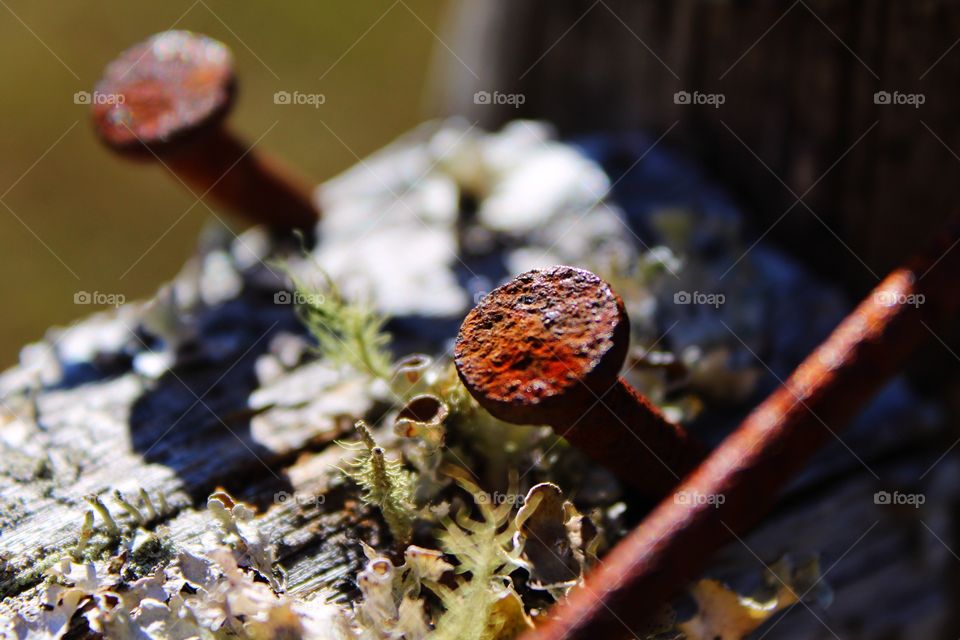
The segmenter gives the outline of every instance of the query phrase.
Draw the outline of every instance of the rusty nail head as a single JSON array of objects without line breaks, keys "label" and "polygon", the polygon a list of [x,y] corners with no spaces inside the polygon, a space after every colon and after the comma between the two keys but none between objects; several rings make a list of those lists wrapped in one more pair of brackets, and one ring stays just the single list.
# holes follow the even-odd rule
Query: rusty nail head
[{"label": "rusty nail head", "polygon": [[[585,582],[553,610],[548,620],[521,640],[561,640],[621,636],[625,628],[640,628],[659,605],[705,568],[712,553],[736,536],[744,534],[774,503],[781,488],[802,468],[806,461],[845,425],[890,376],[899,371],[912,353],[940,329],[951,326],[960,312],[960,299],[956,295],[956,283],[960,273],[960,252],[950,251],[960,240],[960,225],[955,218],[929,250],[888,275],[779,388],[747,416],[738,428],[677,488],[673,499],[667,498],[605,557],[602,564],[587,576]],[[679,495],[723,497],[723,502],[676,500]],[[922,306],[902,301],[924,299]]]},{"label": "rusty nail head", "polygon": [[599,395],[605,393],[616,381],[629,345],[629,322],[621,299],[603,280],[588,271],[559,265],[550,269],[527,272],[495,290],[470,312],[463,323],[456,343],[455,360],[461,379],[480,404],[493,415],[507,422],[533,424],[548,424],[566,417],[571,411],[581,413]]},{"label": "rusty nail head", "polygon": [[659,411],[618,376],[629,347],[629,322],[622,300],[601,278],[586,270],[565,266],[527,272],[489,294],[464,320],[455,347],[455,362],[462,381],[480,405],[500,420],[520,424],[545,424],[642,493],[658,498],[671,489],[703,456],[704,451],[682,428],[666,420]]},{"label": "rusty nail head", "polygon": [[92,115],[97,134],[109,148],[125,157],[150,160],[158,158],[187,184],[204,194],[208,192],[221,203],[245,214],[254,221],[281,228],[311,228],[319,216],[307,185],[273,160],[244,144],[224,129],[223,122],[233,103],[236,87],[232,55],[225,45],[209,37],[187,31],[173,31],[159,33],[128,49],[108,65],[94,92]]},{"label": "rusty nail head", "polygon": [[141,156],[149,150],[160,155],[172,146],[210,128],[219,126],[232,105],[236,87],[231,53],[225,45],[208,37],[184,31],[168,31],[156,35],[126,50],[108,66],[94,93],[104,98],[93,102],[92,112],[98,133],[109,146],[119,152]]}]

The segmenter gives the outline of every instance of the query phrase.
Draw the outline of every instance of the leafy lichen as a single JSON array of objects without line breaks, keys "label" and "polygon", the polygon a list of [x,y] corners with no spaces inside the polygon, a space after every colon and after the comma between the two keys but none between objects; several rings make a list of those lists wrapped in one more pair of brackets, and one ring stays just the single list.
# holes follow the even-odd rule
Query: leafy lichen
[{"label": "leafy lichen", "polygon": [[379,508],[398,546],[404,545],[410,541],[415,513],[413,495],[415,483],[414,475],[405,469],[401,461],[387,458],[383,448],[378,447],[364,421],[357,421],[356,428],[361,437],[361,443],[350,444],[340,443],[344,446],[358,451],[358,456],[344,469],[344,473],[361,487],[363,501]]},{"label": "leafy lichen", "polygon": [[533,625],[525,613],[519,596],[514,589],[510,575],[515,569],[527,567],[521,557],[523,546],[511,517],[513,506],[510,502],[497,504],[462,472],[450,470],[458,484],[473,495],[481,519],[476,520],[461,511],[451,520],[447,520],[439,538],[442,550],[455,558],[458,563],[455,571],[460,577],[454,588],[440,583],[427,584],[441,601],[445,611],[438,619],[433,637],[438,639],[489,640],[513,637]]}]

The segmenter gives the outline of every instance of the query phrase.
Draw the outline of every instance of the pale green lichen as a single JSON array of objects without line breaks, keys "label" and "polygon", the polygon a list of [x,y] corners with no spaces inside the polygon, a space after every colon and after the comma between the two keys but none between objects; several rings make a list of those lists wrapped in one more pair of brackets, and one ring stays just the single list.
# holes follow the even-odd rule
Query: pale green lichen
[{"label": "pale green lichen", "polygon": [[109,535],[115,537],[119,535],[119,529],[111,514],[99,496],[91,494],[83,498],[97,513],[101,517]]},{"label": "pale green lichen", "polygon": [[509,501],[497,504],[462,472],[452,472],[457,483],[473,496],[481,519],[476,520],[461,512],[446,521],[439,537],[442,550],[457,559],[456,573],[460,576],[454,588],[438,582],[426,585],[439,597],[445,611],[437,620],[433,639],[488,640],[513,637],[523,630],[532,628],[532,624],[524,612],[521,599],[514,589],[509,574],[517,568],[526,568],[526,563],[521,559],[523,545],[512,519],[513,504]]},{"label": "pale green lichen", "polygon": [[336,285],[325,273],[321,272],[324,284],[318,287],[308,285],[304,280],[291,276],[294,282],[297,312],[303,323],[316,341],[318,353],[334,364],[349,366],[370,377],[388,380],[392,372],[392,359],[389,351],[390,335],[383,330],[387,319],[369,305],[346,300]]},{"label": "pale green lichen", "polygon": [[145,525],[147,520],[136,506],[126,500],[123,495],[119,490],[115,490],[113,496],[116,503],[129,514],[135,523],[139,525]]},{"label": "pale green lichen", "polygon": [[412,527],[415,516],[415,507],[413,497],[415,482],[414,474],[404,468],[402,461],[387,458],[383,449],[376,444],[369,429],[363,421],[357,421],[356,428],[361,437],[361,442],[352,444],[340,443],[348,448],[358,451],[358,456],[342,471],[361,487],[363,501],[379,508],[398,546],[406,544],[412,536]]},{"label": "pale green lichen", "polygon": [[148,522],[158,518],[158,513],[154,505],[152,500],[146,490],[141,487],[139,493],[142,502],[143,502],[146,513],[146,517]]},{"label": "pale green lichen", "polygon": [[[447,467],[447,471],[459,485],[472,495],[479,513],[479,520],[461,512],[453,519],[444,519],[439,541],[443,551],[411,546],[406,547],[403,565],[394,566],[390,559],[363,544],[368,561],[356,580],[364,598],[354,605],[354,622],[359,628],[356,637],[366,639],[404,638],[408,640],[507,640],[533,627],[510,577],[511,572],[526,565],[521,558],[523,543],[512,520],[513,505],[505,503],[494,506],[492,497],[479,489],[461,469]],[[439,602],[439,608],[421,591],[423,587],[435,594]],[[446,561],[450,557],[456,564]]]},{"label": "pale green lichen", "polygon": [[94,519],[93,511],[86,511],[83,520],[77,542],[72,553],[73,558],[77,560],[83,559],[84,551],[94,531],[93,527]]},{"label": "pale green lichen", "polygon": [[[0,598],[14,596],[41,583],[49,571],[58,564],[68,559],[87,563],[104,560],[120,550],[136,552],[134,545],[148,541],[142,535],[161,518],[169,515],[170,509],[165,496],[158,494],[157,501],[161,508],[157,510],[151,498],[142,489],[138,492],[145,505],[149,502],[149,507],[143,507],[153,517],[145,517],[140,509],[115,490],[113,496],[118,505],[131,516],[131,522],[121,524],[99,496],[92,494],[85,496],[84,500],[93,510],[84,512],[76,541],[71,548],[56,550],[41,550],[32,557],[19,559],[17,566],[8,561],[7,571],[0,572]],[[164,541],[155,547],[143,547],[142,562],[131,563],[132,575],[137,576],[147,571],[163,557],[162,551],[170,552],[170,548]],[[95,525],[95,513],[101,517],[102,529],[98,531]]]},{"label": "pale green lichen", "polygon": [[441,366],[431,385],[431,392],[443,401],[449,408],[450,412],[463,415],[469,415],[479,410],[479,406],[461,381],[453,362],[448,362],[445,366]]}]

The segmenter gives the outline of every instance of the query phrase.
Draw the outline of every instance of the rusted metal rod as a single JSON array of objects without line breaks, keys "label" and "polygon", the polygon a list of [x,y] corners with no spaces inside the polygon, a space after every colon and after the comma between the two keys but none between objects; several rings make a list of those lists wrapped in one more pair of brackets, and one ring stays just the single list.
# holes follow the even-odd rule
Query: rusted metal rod
[{"label": "rusted metal rod", "polygon": [[566,601],[556,606],[545,623],[522,640],[547,640],[621,637],[628,631],[636,632],[652,612],[704,569],[712,553],[756,523],[773,504],[781,488],[834,433],[847,423],[885,380],[900,370],[907,358],[934,332],[956,318],[960,302],[956,289],[960,273],[960,249],[952,249],[960,237],[960,226],[954,221],[931,250],[890,274],[835,330],[768,399],[764,402],[677,488],[675,495],[724,496],[724,500],[677,500],[669,496],[605,557],[603,562]]},{"label": "rusted metal rod", "polygon": [[244,215],[252,221],[279,229],[311,229],[319,217],[319,211],[312,200],[309,185],[273,158],[243,142],[226,129],[223,122],[233,103],[236,87],[231,54],[225,45],[208,37],[184,31],[167,31],[153,36],[125,51],[109,65],[91,97],[92,113],[96,131],[107,147],[125,157],[161,162],[200,197],[208,194],[220,204]]},{"label": "rusted metal rod", "polygon": [[476,400],[496,418],[517,424],[550,425],[557,433],[642,494],[659,500],[705,457],[706,450],[680,426],[673,423],[618,375],[629,347],[629,322],[621,299],[604,280],[586,270],[564,266],[526,272],[487,295],[465,318],[457,339],[454,358],[461,380]]}]

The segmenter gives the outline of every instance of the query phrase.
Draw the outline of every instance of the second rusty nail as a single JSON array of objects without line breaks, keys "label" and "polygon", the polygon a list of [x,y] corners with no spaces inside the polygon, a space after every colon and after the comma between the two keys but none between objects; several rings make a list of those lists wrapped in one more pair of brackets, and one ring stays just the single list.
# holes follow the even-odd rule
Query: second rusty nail
[{"label": "second rusty nail", "polygon": [[[522,640],[563,640],[616,637],[643,630],[649,616],[705,567],[712,553],[753,526],[774,503],[780,490],[824,443],[855,416],[865,403],[937,329],[951,328],[960,310],[955,284],[960,274],[960,252],[953,250],[960,241],[960,224],[954,220],[929,250],[888,275],[772,395],[753,411],[676,490],[674,499],[666,499],[636,528],[619,542],[582,584],[552,610],[547,621],[523,636]],[[678,500],[681,496],[705,498],[723,496],[723,500]]]},{"label": "second rusty nail", "polygon": [[319,216],[308,185],[274,160],[245,144],[225,129],[223,121],[232,104],[236,89],[231,53],[225,45],[208,37],[186,31],[167,31],[155,35],[125,51],[107,67],[93,94],[92,115],[97,133],[109,148],[127,157],[151,160],[158,159],[200,196],[209,195],[221,204],[242,214],[254,222],[281,229],[311,229]]},{"label": "second rusty nail", "polygon": [[495,417],[516,424],[545,424],[645,496],[662,497],[701,460],[706,451],[682,429],[665,418],[659,410],[618,376],[629,345],[629,322],[621,299],[601,278],[586,270],[564,266],[526,272],[486,296],[467,316],[460,329],[455,350],[455,362],[462,381],[479,403]]}]

